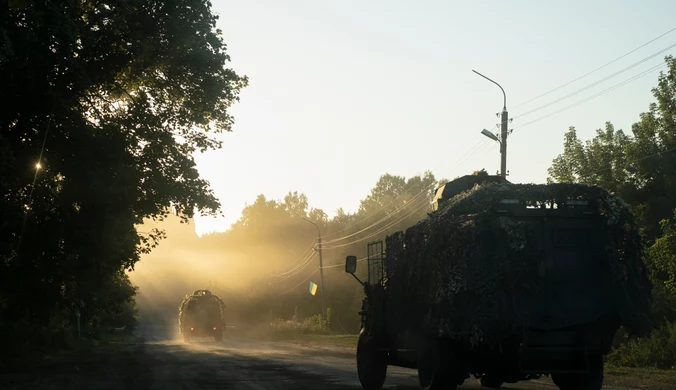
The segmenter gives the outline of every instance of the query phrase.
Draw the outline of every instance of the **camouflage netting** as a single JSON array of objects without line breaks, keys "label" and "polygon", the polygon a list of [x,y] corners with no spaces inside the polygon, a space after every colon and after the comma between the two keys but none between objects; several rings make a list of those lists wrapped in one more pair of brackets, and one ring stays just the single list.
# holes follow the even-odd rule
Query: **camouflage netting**
[{"label": "camouflage netting", "polygon": [[[643,250],[638,229],[626,204],[619,198],[600,188],[567,184],[536,185],[486,184],[460,194],[441,205],[440,209],[416,225],[387,237],[386,293],[389,304],[388,322],[403,331],[423,330],[469,342],[473,345],[491,343],[519,332],[528,321],[529,306],[539,290],[538,268],[541,257],[536,248],[536,234],[543,234],[534,223],[502,217],[494,212],[501,199],[517,199],[533,205],[568,199],[587,200],[605,219],[605,226],[599,234],[601,256],[612,279],[616,305],[624,326],[633,334],[643,334],[650,329],[651,286],[642,259]],[[429,301],[432,305],[420,305]]]},{"label": "camouflage netting", "polygon": [[208,300],[215,301],[218,305],[220,309],[220,317],[224,326],[225,324],[225,316],[226,306],[224,302],[216,295],[212,294],[202,295],[186,295],[183,300],[179,308],[179,330],[182,334],[183,327],[183,323],[188,305],[194,301],[203,300],[207,301]]}]

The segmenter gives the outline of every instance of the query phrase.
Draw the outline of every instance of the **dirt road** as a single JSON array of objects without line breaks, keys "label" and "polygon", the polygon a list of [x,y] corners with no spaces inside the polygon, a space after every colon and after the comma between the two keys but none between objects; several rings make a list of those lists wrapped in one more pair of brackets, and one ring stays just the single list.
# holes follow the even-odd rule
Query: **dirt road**
[{"label": "dirt road", "polygon": [[[159,327],[145,327],[140,330],[138,342],[122,352],[120,358],[106,356],[104,361],[83,363],[75,367],[55,368],[30,376],[0,377],[0,389],[112,389],[154,390],[205,389],[279,390],[292,389],[361,389],[356,374],[354,354],[344,350],[322,350],[283,343],[263,342],[231,338],[227,338],[221,343],[208,341],[186,344],[175,339],[166,328]],[[388,376],[384,389],[419,389],[415,371],[391,367],[388,371]],[[549,380],[518,383],[514,385],[505,385],[502,389],[556,389]],[[474,379],[470,379],[460,389],[476,389],[480,388]]]}]

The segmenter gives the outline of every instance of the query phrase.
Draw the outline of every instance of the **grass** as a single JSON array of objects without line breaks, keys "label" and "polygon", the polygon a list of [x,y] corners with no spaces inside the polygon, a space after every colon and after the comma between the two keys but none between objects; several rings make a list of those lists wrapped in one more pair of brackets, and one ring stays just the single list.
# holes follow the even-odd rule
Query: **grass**
[{"label": "grass", "polygon": [[316,346],[336,348],[356,351],[357,340],[358,336],[354,335],[334,334],[336,335],[323,335],[309,334],[303,335],[297,334],[283,340],[281,341],[285,341],[306,346]]},{"label": "grass", "polygon": [[[676,370],[666,370],[651,368],[642,368],[620,367],[611,364],[607,364],[605,370],[605,377],[604,382],[612,388],[617,387],[622,388],[641,389],[664,390],[673,390],[676,386]],[[311,347],[321,347],[335,349],[343,349],[347,352],[354,353],[356,350],[356,346],[358,335],[335,335],[301,334],[285,332],[280,332],[270,339]]]},{"label": "grass", "polygon": [[134,346],[134,337],[130,331],[125,333],[111,334],[104,335],[98,340],[87,338],[83,338],[79,340],[73,340],[69,341],[67,348],[58,348],[42,350],[24,349],[22,354],[16,354],[14,357],[4,361],[0,365],[0,373],[5,372],[14,372],[46,368],[56,365],[65,364],[71,364],[75,365],[79,362],[100,362],[105,360],[112,356],[132,350]]},{"label": "grass", "polygon": [[635,368],[607,366],[605,370],[605,378],[604,382],[609,385],[633,388],[638,389],[667,390],[673,390],[676,383],[676,370],[665,370],[650,368]]},{"label": "grass", "polygon": [[307,346],[320,347],[335,349],[355,350],[358,336],[354,335],[336,334],[328,329],[326,322],[322,321],[319,316],[315,316],[299,321],[295,317],[289,320],[275,319],[266,324],[250,325],[243,327],[242,335],[250,338],[269,341],[276,341],[285,342]]}]

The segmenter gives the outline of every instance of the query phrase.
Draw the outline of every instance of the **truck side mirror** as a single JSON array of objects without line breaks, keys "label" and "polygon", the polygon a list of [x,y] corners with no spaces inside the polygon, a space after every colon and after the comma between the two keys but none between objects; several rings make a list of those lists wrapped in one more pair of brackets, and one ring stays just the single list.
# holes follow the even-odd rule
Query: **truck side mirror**
[{"label": "truck side mirror", "polygon": [[356,272],[357,264],[357,260],[356,256],[348,256],[346,257],[345,268],[345,272],[348,273],[353,274]]}]

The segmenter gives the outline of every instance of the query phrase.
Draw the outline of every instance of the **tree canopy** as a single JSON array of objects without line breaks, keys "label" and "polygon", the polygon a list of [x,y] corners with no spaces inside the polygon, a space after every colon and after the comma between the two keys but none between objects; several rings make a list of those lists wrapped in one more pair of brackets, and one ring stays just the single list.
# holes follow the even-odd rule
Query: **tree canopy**
[{"label": "tree canopy", "polygon": [[25,2],[16,6],[0,5],[0,137],[0,208],[2,215],[0,229],[0,333],[23,322],[40,328],[56,320],[72,324],[73,307],[78,307],[92,328],[115,307],[131,300],[134,292],[125,274],[163,235],[157,230],[138,234],[134,227],[147,218],[162,218],[172,211],[187,219],[197,210],[206,214],[218,212],[220,206],[206,181],[199,176],[192,153],[221,147],[213,134],[231,130],[234,118],[227,112],[248,80],[227,67],[230,60],[209,1],[198,0],[164,1],[114,1]]},{"label": "tree canopy", "polygon": [[676,193],[676,59],[670,56],[665,58],[669,71],[659,74],[657,86],[651,90],[656,102],[649,105],[648,110],[639,115],[639,120],[633,124],[630,135],[616,128],[608,121],[603,129],[598,129],[594,138],[585,141],[579,140],[575,127],[570,127],[564,136],[563,152],[555,158],[549,170],[549,181],[564,182],[576,182],[604,187],[621,196],[628,204],[636,215],[642,228],[644,239],[649,247],[648,260],[656,285],[658,318],[676,319],[676,257],[675,231]]}]

